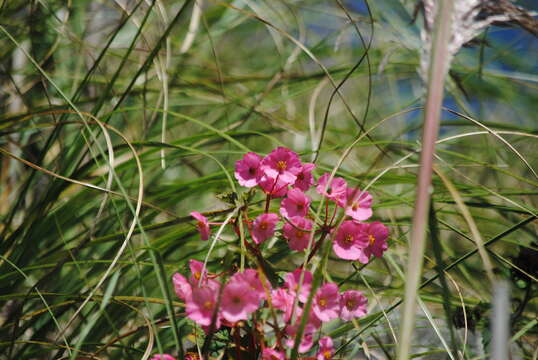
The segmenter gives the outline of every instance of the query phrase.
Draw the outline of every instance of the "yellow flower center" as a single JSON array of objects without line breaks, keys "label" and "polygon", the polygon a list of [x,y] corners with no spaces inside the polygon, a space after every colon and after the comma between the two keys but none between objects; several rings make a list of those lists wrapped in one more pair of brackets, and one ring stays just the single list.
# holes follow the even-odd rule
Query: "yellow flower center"
[{"label": "yellow flower center", "polygon": [[323,354],[324,358],[328,360],[329,359],[331,359],[331,355],[332,355],[330,351],[329,350],[325,350]]},{"label": "yellow flower center", "polygon": [[295,235],[296,235],[297,238],[303,238],[305,234],[303,231],[297,230]]},{"label": "yellow flower center", "polygon": [[260,229],[263,230],[267,230],[268,226],[269,225],[265,222],[262,222],[260,225]]},{"label": "yellow flower center", "polygon": [[324,298],[323,298],[319,300],[319,303],[320,307],[325,307],[327,304],[327,300]]},{"label": "yellow flower center", "polygon": [[202,229],[206,226],[205,225],[202,221],[198,221],[197,225],[198,227],[198,228]]},{"label": "yellow flower center", "polygon": [[355,304],[353,300],[350,299],[346,301],[346,307],[349,309],[355,308],[354,307]]},{"label": "yellow flower center", "polygon": [[345,242],[349,244],[352,244],[353,242],[353,236],[351,234],[347,234],[344,239]]},{"label": "yellow flower center", "polygon": [[198,280],[201,278],[201,272],[197,271],[199,272],[195,272],[193,275],[197,281]]},{"label": "yellow flower center", "polygon": [[286,162],[281,160],[277,162],[277,168],[281,171],[282,171],[286,170],[287,166],[287,163]]},{"label": "yellow flower center", "polygon": [[209,300],[207,300],[206,302],[205,300],[203,307],[207,310],[211,310],[213,306],[213,302]]},{"label": "yellow flower center", "polygon": [[374,236],[370,234],[371,235],[368,235],[369,240],[369,244],[372,246],[375,242],[375,238]]}]

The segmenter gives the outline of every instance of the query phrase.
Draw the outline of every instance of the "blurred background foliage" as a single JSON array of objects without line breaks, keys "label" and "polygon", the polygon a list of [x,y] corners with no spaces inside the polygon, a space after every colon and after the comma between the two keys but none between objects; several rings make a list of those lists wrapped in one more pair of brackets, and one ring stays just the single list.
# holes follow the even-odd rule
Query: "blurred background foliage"
[{"label": "blurred background foliage", "polygon": [[[183,316],[183,308],[173,293],[170,278],[175,271],[185,272],[188,258],[203,260],[209,244],[200,241],[189,211],[207,212],[213,221],[223,221],[231,207],[220,195],[233,190],[229,180],[235,162],[248,150],[263,154],[282,144],[300,153],[303,161],[317,161],[317,175],[332,169],[346,148],[362,135],[338,172],[352,185],[368,186],[374,197],[374,217],[392,228],[387,256],[360,269],[331,257],[327,273],[346,287],[361,289],[370,298],[370,316],[353,325],[327,327],[324,331],[338,340],[340,358],[393,358],[398,307],[405,280],[400,273],[407,259],[407,236],[413,207],[421,129],[424,86],[418,72],[422,15],[414,16],[416,2],[402,0],[360,1],[276,0],[198,1],[199,12],[192,1],[114,0],[0,1],[0,136],[1,156],[0,221],[0,359],[137,358],[159,351],[178,354],[180,338],[186,351],[203,338]],[[512,282],[511,334],[515,358],[537,358],[537,185],[538,41],[526,29],[506,25],[492,26],[456,55],[447,81],[436,167],[450,179],[469,210],[487,246],[498,275]],[[471,359],[486,357],[488,340],[489,285],[468,226],[440,178],[434,175],[432,209],[423,280],[431,279],[420,291],[428,317],[421,309],[413,351],[417,357],[447,359],[443,338],[456,356]],[[240,250],[233,233],[225,233],[210,260],[211,271],[220,272],[239,258]],[[276,271],[292,271],[300,262],[280,238],[263,251]],[[215,354],[229,344],[217,336],[214,345]],[[532,0],[516,3],[536,13],[538,8]]]}]

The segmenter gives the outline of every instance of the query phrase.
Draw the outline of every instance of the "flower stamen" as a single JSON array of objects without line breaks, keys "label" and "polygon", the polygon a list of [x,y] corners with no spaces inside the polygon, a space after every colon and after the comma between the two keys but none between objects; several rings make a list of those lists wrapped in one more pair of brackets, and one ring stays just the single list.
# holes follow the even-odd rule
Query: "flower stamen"
[{"label": "flower stamen", "polygon": [[213,306],[213,302],[208,300],[204,302],[203,307],[207,310],[211,310]]}]

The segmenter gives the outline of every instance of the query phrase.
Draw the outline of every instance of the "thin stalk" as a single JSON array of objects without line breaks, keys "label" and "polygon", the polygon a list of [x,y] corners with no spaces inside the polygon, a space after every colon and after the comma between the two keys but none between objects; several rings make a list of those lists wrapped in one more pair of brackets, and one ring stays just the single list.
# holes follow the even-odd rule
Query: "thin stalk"
[{"label": "thin stalk", "polygon": [[492,360],[499,360],[511,358],[509,350],[510,315],[508,309],[510,309],[510,291],[508,283],[504,281],[499,281],[494,284],[493,307],[491,314],[491,326],[492,340],[490,346]]},{"label": "thin stalk", "polygon": [[437,2],[436,24],[432,40],[425,109],[425,114],[420,161],[420,166],[417,189],[417,193],[412,223],[410,247],[406,276],[405,294],[402,312],[398,350],[398,360],[405,360],[409,358],[412,334],[415,327],[415,318],[417,295],[421,274],[425,244],[426,229],[428,222],[428,212],[429,206],[433,159],[438,132],[440,115],[442,104],[445,78],[449,67],[449,56],[448,45],[451,39],[451,26],[452,0],[442,0]]}]

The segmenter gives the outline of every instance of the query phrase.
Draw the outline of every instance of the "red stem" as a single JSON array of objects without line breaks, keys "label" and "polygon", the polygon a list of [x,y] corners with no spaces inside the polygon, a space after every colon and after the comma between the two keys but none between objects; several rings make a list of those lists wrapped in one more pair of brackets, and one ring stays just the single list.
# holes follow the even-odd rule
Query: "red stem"
[{"label": "red stem", "polygon": [[269,211],[270,202],[271,198],[271,194],[267,194],[265,208],[265,213],[268,213]]},{"label": "red stem", "polygon": [[234,341],[236,349],[236,355],[238,360],[241,360],[240,343],[239,330],[236,324],[233,328],[233,333]]},{"label": "red stem", "polygon": [[309,256],[307,260],[307,263],[311,260],[316,253],[318,251],[327,235],[330,233],[326,230],[323,230],[323,232],[320,238],[316,243]]}]

